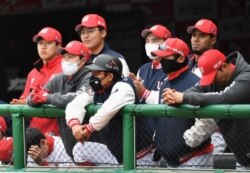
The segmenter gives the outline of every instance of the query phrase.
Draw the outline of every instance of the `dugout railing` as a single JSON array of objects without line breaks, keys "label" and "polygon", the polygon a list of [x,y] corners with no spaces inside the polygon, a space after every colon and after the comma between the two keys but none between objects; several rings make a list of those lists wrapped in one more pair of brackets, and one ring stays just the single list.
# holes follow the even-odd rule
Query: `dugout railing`
[{"label": "dugout railing", "polygon": [[[134,116],[152,117],[152,115],[155,117],[174,117],[197,118],[250,118],[250,106],[246,104],[239,105],[210,105],[202,107],[196,106],[186,105],[182,105],[175,107],[164,105],[144,105],[128,105],[123,108],[121,112],[123,116],[123,158],[124,162],[122,171],[127,172],[135,171],[138,169],[135,165],[135,147]],[[49,105],[44,105],[40,107],[36,108],[30,107],[26,105],[18,105],[0,104],[0,115],[12,117],[12,123],[14,143],[13,149],[14,153],[13,166],[13,171],[19,171],[25,168],[26,163],[25,148],[25,136],[24,118],[29,117],[54,117],[65,116],[64,109],[57,108],[53,106]],[[87,108],[87,116],[93,115],[100,107],[100,105],[89,105]],[[207,170],[204,172],[223,172],[225,171],[219,170]],[[236,170],[227,170],[230,172]],[[44,169],[41,166],[40,170]],[[97,167],[92,169],[98,169]],[[166,167],[165,171],[168,169]],[[156,170],[152,172],[156,172],[157,168]],[[143,173],[143,168],[139,168],[142,169]]]}]

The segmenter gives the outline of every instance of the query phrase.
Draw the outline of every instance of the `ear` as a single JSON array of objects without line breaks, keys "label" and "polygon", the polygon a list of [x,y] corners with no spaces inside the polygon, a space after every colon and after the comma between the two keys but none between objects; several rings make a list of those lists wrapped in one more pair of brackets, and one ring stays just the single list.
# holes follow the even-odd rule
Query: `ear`
[{"label": "ear", "polygon": [[45,139],[41,139],[39,145],[40,143],[40,147],[46,145],[47,144],[47,140]]},{"label": "ear", "polygon": [[63,46],[60,44],[58,44],[56,45],[57,49],[61,48]]},{"label": "ear", "polygon": [[115,74],[111,73],[109,75],[108,81],[112,81],[114,79],[114,75]]},{"label": "ear", "polygon": [[224,71],[228,69],[228,67],[229,67],[231,66],[227,63],[223,63],[221,67],[220,66],[221,71]]},{"label": "ear", "polygon": [[214,46],[215,45],[217,41],[217,37],[212,37],[211,40],[211,45]]},{"label": "ear", "polygon": [[178,63],[183,63],[184,62],[186,57],[181,55],[177,60]]},{"label": "ear", "polygon": [[103,30],[100,30],[102,38],[105,38],[107,34],[107,31],[105,29],[101,29]]},{"label": "ear", "polygon": [[80,60],[80,67],[84,66],[86,62],[86,58],[84,57],[83,56]]}]

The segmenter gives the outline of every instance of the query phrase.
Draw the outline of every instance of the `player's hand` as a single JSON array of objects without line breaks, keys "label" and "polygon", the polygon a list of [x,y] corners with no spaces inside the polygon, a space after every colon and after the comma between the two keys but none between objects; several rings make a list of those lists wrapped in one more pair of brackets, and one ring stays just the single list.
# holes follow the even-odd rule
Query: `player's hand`
[{"label": "player's hand", "polygon": [[40,164],[38,165],[42,164],[42,159],[43,161],[41,154],[41,149],[37,146],[39,145],[33,145],[29,148],[28,153],[33,160],[38,164]]},{"label": "player's hand", "polygon": [[163,94],[162,95],[163,99],[163,103],[165,103],[169,105],[177,104],[182,103],[183,103],[183,93],[179,92],[178,92],[174,89],[167,88],[163,90]]},{"label": "player's hand", "polygon": [[31,99],[32,103],[36,104],[40,104],[48,102],[47,101],[48,91],[44,89],[42,89],[38,91],[31,94]]},{"label": "player's hand", "polygon": [[90,137],[92,133],[88,130],[87,125],[86,124],[82,126],[83,132],[83,136],[84,140],[88,140]]},{"label": "player's hand", "polygon": [[18,99],[15,98],[11,100],[10,103],[11,104],[17,104],[22,105],[26,104],[26,99],[20,99],[22,98]]},{"label": "player's hand", "polygon": [[135,74],[130,72],[129,75],[129,76],[132,80],[135,86],[136,90],[138,96],[141,97],[146,89],[143,84],[143,82],[141,78],[137,78]]},{"label": "player's hand", "polygon": [[84,135],[84,131],[83,133],[84,128],[83,125],[77,124],[73,126],[72,129],[72,133],[76,140],[81,142],[85,140]]},{"label": "player's hand", "polygon": [[163,103],[170,105],[175,104],[174,96],[175,90],[174,89],[166,88],[163,90],[162,99],[163,97]]}]

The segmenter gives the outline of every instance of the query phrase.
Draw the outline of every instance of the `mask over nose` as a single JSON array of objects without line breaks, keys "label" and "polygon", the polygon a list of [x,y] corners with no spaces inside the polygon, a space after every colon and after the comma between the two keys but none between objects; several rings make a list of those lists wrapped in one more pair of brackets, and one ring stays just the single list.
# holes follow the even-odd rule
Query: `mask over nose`
[{"label": "mask over nose", "polygon": [[164,72],[164,73],[168,74],[172,72],[178,71],[180,69],[184,67],[188,64],[188,61],[186,57],[185,60],[183,63],[179,63],[175,60],[177,59],[170,59],[162,58],[160,62],[161,62],[162,68]]},{"label": "mask over nose", "polygon": [[101,84],[101,80],[99,78],[92,76],[91,76],[89,81],[89,85],[92,87],[93,91],[99,91],[103,89],[103,86]]},{"label": "mask over nose", "polygon": [[72,63],[74,62],[68,62],[63,60],[61,65],[62,69],[64,75],[69,76],[73,75],[74,74],[79,70],[78,65],[78,63],[76,62]]},{"label": "mask over nose", "polygon": [[153,56],[152,57],[151,52],[156,51],[159,49],[159,45],[150,43],[146,43],[145,46],[146,53],[149,58],[152,59],[152,60],[157,58],[157,56]]}]

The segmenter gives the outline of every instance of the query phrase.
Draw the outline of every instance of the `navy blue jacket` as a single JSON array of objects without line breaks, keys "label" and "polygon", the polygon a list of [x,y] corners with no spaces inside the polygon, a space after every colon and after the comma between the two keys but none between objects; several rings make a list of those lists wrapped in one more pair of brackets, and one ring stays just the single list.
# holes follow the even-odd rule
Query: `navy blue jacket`
[{"label": "navy blue jacket", "polygon": [[[176,166],[180,165],[180,158],[185,155],[205,146],[210,143],[210,139],[206,141],[202,144],[196,148],[192,148],[186,145],[183,136],[184,132],[191,127],[195,123],[195,119],[191,118],[185,118],[165,117],[157,118],[155,128],[156,126],[156,131],[155,142],[156,148],[167,162],[170,166]],[[162,103],[162,97],[163,89],[168,88],[173,88],[177,91],[182,92],[198,83],[199,79],[195,74],[188,70],[187,70],[176,78],[172,80],[166,80],[162,85],[160,89],[159,99],[159,103]]]}]

